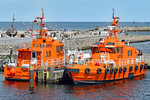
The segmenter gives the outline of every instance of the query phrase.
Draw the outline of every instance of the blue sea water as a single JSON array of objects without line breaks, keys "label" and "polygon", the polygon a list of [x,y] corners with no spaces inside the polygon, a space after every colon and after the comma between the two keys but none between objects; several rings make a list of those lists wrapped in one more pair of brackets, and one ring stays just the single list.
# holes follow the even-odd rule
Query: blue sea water
[{"label": "blue sea water", "polygon": [[[71,30],[75,29],[82,30],[87,30],[96,28],[98,26],[108,26],[112,23],[110,22],[45,22],[45,26],[55,30],[65,30],[63,29]],[[34,24],[31,22],[15,22],[15,26],[17,30],[22,31],[29,29],[32,29],[32,24],[33,24],[33,28],[36,29],[39,27],[35,24]],[[118,23],[121,24],[118,26],[150,26],[150,22],[142,22],[144,23],[136,22],[122,22]],[[11,22],[0,22],[0,30],[5,30],[9,28],[10,28],[11,24]]]}]

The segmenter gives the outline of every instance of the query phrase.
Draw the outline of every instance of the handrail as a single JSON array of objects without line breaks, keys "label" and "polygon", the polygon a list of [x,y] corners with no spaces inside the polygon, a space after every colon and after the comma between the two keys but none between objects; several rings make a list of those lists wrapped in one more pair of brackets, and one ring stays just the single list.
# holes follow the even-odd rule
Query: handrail
[{"label": "handrail", "polygon": [[141,63],[143,61],[143,57],[141,56],[140,56],[136,58],[123,59],[119,60],[119,66],[127,65],[132,64]]},{"label": "handrail", "polygon": [[[45,68],[53,66],[57,66],[62,65],[64,64],[64,58],[62,57],[60,58],[50,59],[42,60],[44,61],[40,60],[36,60],[35,65],[34,63],[35,68]],[[23,66],[21,65],[28,65],[28,67],[31,63],[31,60],[18,60],[18,61],[17,63],[17,59],[7,59],[7,63],[6,64],[16,63],[17,64],[18,63],[20,68],[21,67]],[[65,63],[67,63],[68,59],[66,56],[66,62]]]}]

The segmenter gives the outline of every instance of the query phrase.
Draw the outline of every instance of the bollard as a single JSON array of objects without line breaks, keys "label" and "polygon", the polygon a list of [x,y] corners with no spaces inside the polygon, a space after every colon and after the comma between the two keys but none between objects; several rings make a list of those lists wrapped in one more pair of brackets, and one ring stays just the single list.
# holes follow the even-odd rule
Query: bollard
[{"label": "bollard", "polygon": [[34,87],[34,65],[30,64],[29,73],[29,91],[32,91],[33,93]]}]

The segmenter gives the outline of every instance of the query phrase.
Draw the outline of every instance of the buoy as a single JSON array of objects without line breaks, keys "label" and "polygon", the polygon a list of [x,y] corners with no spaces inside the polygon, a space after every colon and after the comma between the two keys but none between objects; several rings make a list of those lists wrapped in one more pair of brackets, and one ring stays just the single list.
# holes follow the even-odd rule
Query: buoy
[{"label": "buoy", "polygon": [[90,69],[88,68],[86,68],[85,71],[85,73],[89,74],[90,73]]},{"label": "buoy", "polygon": [[15,75],[16,71],[15,72],[15,68],[11,68],[10,70],[10,74],[13,75]]},{"label": "buoy", "polygon": [[99,67],[97,70],[98,75],[99,73],[100,75],[102,71]]}]

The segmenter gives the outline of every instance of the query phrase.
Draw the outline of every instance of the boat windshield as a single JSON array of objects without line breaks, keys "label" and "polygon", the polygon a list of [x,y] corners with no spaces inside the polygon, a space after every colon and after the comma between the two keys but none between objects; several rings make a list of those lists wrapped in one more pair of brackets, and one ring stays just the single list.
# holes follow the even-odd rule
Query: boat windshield
[{"label": "boat windshield", "polygon": [[115,53],[115,48],[113,47],[108,47],[106,48],[107,52],[111,53]]},{"label": "boat windshield", "polygon": [[99,53],[98,47],[93,47],[92,49],[92,53]]}]

